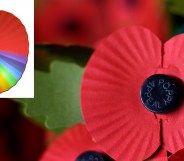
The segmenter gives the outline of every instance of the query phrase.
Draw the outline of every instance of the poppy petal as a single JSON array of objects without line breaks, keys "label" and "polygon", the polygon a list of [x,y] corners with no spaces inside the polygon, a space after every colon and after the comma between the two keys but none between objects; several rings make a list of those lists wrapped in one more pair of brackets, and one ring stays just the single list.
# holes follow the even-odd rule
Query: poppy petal
[{"label": "poppy petal", "polygon": [[178,151],[169,157],[169,161],[179,161],[183,160],[184,156],[184,149],[182,149]]},{"label": "poppy petal", "polygon": [[181,77],[183,81],[184,79],[184,68],[183,64],[184,60],[184,42],[184,34],[181,34],[174,37],[165,43],[164,50],[164,56],[163,61],[164,68],[168,68],[170,70],[176,70],[174,71],[178,73],[181,74],[177,76]]},{"label": "poppy petal", "polygon": [[99,151],[99,149],[92,140],[92,139],[87,130],[84,124],[79,124],[75,126],[74,126],[69,129],[56,139],[46,151],[43,155],[40,161],[73,161],[82,153],[86,151],[92,150]]},{"label": "poppy petal", "polygon": [[155,35],[148,30],[141,27],[127,27],[116,32],[107,38],[96,50],[88,63],[83,77],[81,93],[81,99],[83,115],[89,130],[92,135],[105,152],[116,160],[138,160],[145,159],[154,153],[160,144],[160,122],[156,119],[154,114],[145,109],[140,100],[140,88],[144,80],[149,76],[154,73],[157,68],[161,66],[162,59],[161,52],[161,42]]},{"label": "poppy petal", "polygon": [[[174,153],[180,149],[184,147],[184,134],[183,136],[184,130],[184,116],[183,118],[184,110],[184,102],[182,102],[178,108],[172,112],[164,115],[165,119],[162,119],[162,123],[163,147],[169,151],[169,152]],[[163,62],[164,68],[170,72],[170,74],[179,78],[183,81],[184,81],[184,64],[183,66],[184,60],[184,45],[183,47],[184,41],[184,33],[180,35],[176,36],[168,41],[165,45],[165,47],[164,51],[165,51]]]},{"label": "poppy petal", "polygon": [[168,161],[167,152],[164,148],[160,147],[150,158],[145,161]]}]

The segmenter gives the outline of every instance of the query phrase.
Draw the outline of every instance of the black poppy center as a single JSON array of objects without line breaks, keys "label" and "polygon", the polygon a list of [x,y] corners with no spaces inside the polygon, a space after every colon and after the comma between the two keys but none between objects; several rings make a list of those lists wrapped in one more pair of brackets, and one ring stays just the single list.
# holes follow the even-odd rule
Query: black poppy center
[{"label": "black poppy center", "polygon": [[172,110],[177,107],[180,102],[181,98],[181,85],[178,79],[168,76],[161,74],[155,74],[146,79],[143,84],[141,88],[140,94],[141,100],[144,106],[149,110],[156,113],[168,112]]},{"label": "black poppy center", "polygon": [[61,28],[63,28],[64,31],[68,33],[74,34],[80,32],[81,30],[81,23],[76,19],[72,18],[68,18],[66,21],[61,24],[62,25]]},{"label": "black poppy center", "polygon": [[127,7],[128,6],[129,8],[133,8],[137,6],[139,2],[138,0],[126,0],[125,2]]},{"label": "black poppy center", "polygon": [[110,157],[103,153],[101,153],[94,151],[88,151],[84,152],[78,156],[76,160],[74,161],[112,161],[114,160],[110,158]]}]

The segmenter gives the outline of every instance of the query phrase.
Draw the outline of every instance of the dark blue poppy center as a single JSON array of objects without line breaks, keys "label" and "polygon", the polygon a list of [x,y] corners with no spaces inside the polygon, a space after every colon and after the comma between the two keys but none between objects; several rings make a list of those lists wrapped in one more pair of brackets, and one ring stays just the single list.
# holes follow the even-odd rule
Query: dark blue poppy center
[{"label": "dark blue poppy center", "polygon": [[138,6],[139,0],[126,0],[124,1],[126,6],[129,8],[134,8]]},{"label": "dark blue poppy center", "polygon": [[63,23],[63,27],[64,31],[71,33],[75,33],[80,32],[81,28],[81,26],[80,22],[74,19],[69,19]]},{"label": "dark blue poppy center", "polygon": [[113,159],[112,159],[107,155],[103,153],[101,153],[94,151],[87,151],[79,155],[75,161],[113,161]]},{"label": "dark blue poppy center", "polygon": [[161,74],[155,74],[146,79],[143,84],[140,92],[141,100],[144,106],[149,110],[153,112],[159,113],[164,112],[168,112],[175,108],[179,103],[181,99],[181,84],[178,79],[168,76]]}]

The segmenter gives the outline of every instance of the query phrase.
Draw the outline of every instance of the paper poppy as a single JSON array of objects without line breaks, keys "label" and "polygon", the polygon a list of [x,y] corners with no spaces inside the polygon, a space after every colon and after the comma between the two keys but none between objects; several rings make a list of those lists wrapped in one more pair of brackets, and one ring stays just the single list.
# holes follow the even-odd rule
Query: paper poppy
[{"label": "paper poppy", "polygon": [[[137,27],[127,27],[114,33],[105,40],[95,51],[87,65],[82,81],[81,96],[81,100],[83,115],[89,131],[95,139],[98,145],[108,154],[116,160],[130,160],[139,161],[147,158],[154,154],[160,146],[172,153],[177,151],[184,147],[184,139],[183,135],[184,127],[184,108],[182,91],[184,78],[184,45],[184,34],[179,35],[169,40],[163,46],[159,39],[150,31],[142,27]],[[154,76],[155,86],[146,92],[154,98],[147,98],[149,105],[154,106],[158,110],[161,108],[169,108],[167,113],[155,113],[148,110],[143,104],[141,98],[140,92],[143,88],[144,83],[150,76]],[[158,80],[164,80],[166,84],[162,85],[158,84]],[[173,89],[165,90],[167,84],[168,88],[172,87]],[[171,79],[168,83],[166,78]],[[175,92],[179,95],[175,97]],[[170,96],[175,98],[170,100]],[[178,108],[173,109],[174,105]],[[175,79],[175,83],[171,82]],[[166,104],[162,104],[166,100]],[[158,111],[165,112],[167,111]]]},{"label": "paper poppy", "polygon": [[99,148],[94,142],[87,130],[84,124],[78,124],[70,128],[66,131],[53,142],[43,155],[40,161],[75,161],[75,160],[86,152],[99,152],[99,154],[103,152],[99,149]]},{"label": "paper poppy", "polygon": [[182,149],[178,151],[174,154],[169,157],[169,161],[182,161],[184,158],[184,149]]},{"label": "paper poppy", "polygon": [[51,1],[47,2],[39,0],[37,7],[35,9],[35,43],[50,43],[60,45],[80,45],[90,47],[96,47],[97,44],[102,41],[104,37],[105,37],[118,28],[127,25],[132,24],[143,25],[151,29],[155,33],[163,40],[165,40],[169,33],[169,19],[165,11],[163,1],[157,0],[149,0],[151,1],[143,0],[105,0],[91,0],[77,1],[73,0],[67,1]]}]

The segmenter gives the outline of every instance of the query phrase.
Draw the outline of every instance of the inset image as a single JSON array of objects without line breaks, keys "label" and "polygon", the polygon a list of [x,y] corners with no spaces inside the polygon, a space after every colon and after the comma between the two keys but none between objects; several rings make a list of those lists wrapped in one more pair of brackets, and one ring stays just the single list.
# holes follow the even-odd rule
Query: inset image
[{"label": "inset image", "polygon": [[18,81],[20,80],[25,69],[28,58],[29,47],[28,36],[25,28],[21,21],[15,16],[11,13],[4,11],[0,10],[0,23],[1,21],[0,30],[0,93],[7,91],[17,84]]}]

